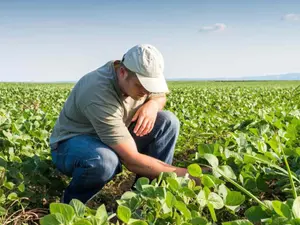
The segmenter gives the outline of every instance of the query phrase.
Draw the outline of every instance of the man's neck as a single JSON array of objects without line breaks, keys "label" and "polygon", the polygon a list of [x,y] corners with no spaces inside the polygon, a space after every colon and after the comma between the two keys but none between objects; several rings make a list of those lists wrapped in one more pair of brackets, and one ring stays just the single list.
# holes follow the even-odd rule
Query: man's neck
[{"label": "man's neck", "polygon": [[114,63],[114,69],[116,74],[117,82],[118,85],[121,91],[122,96],[125,98],[129,97],[128,96],[123,90],[121,83],[120,85],[119,73],[120,65],[120,61],[118,60],[117,59]]}]

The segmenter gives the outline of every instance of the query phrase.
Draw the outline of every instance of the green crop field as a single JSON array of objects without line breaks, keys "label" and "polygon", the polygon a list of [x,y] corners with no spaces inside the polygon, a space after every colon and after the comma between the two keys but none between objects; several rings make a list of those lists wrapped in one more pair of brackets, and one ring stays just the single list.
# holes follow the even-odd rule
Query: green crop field
[{"label": "green crop field", "polygon": [[[195,182],[185,177],[178,177],[171,173],[162,173],[160,177],[152,181],[146,178],[140,178],[135,185],[135,191],[129,189],[133,174],[125,170],[112,181],[93,199],[86,206],[77,200],[72,200],[69,205],[58,203],[63,191],[70,179],[57,171],[52,164],[48,141],[52,128],[65,101],[74,84],[50,84],[0,83],[0,224],[85,225],[111,224],[154,225],[198,225],[213,224],[236,225],[261,224],[283,224],[300,225],[300,155],[300,81],[280,81],[252,82],[169,82],[171,92],[165,109],[172,111],[179,118],[181,125],[180,135],[177,143],[174,164],[178,166],[187,167],[190,174],[201,179],[201,186],[196,186]],[[212,169],[212,173],[202,173],[200,166],[207,166]]]}]

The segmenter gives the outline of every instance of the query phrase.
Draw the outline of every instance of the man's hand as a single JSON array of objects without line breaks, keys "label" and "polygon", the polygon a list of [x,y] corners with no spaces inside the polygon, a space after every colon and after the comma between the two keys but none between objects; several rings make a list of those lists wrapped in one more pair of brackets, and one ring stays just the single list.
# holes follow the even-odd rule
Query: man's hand
[{"label": "man's hand", "polygon": [[132,121],[133,122],[137,120],[136,125],[133,131],[138,136],[143,136],[149,133],[150,133],[154,126],[154,124],[156,120],[157,114],[159,110],[159,107],[156,101],[152,100],[150,100],[147,102],[138,109],[133,118]]}]

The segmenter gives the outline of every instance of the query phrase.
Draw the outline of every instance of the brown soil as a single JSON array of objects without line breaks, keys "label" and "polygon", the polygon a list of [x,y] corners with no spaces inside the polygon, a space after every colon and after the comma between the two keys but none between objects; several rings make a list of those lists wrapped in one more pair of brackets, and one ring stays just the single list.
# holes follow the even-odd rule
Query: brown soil
[{"label": "brown soil", "polygon": [[117,208],[118,204],[117,204],[116,200],[120,199],[123,194],[127,191],[130,191],[135,179],[135,174],[132,173],[128,171],[124,170],[122,173],[114,177],[114,179],[112,180],[104,186],[102,190],[92,199],[86,204],[89,207],[93,209],[97,209],[100,205],[105,204],[107,212],[115,212]]}]

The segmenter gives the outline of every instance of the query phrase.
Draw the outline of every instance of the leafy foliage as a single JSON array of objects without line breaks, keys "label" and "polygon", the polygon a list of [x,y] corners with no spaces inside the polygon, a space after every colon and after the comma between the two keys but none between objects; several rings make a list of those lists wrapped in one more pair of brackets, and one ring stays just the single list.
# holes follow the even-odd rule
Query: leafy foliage
[{"label": "leafy foliage", "polygon": [[[254,82],[244,83],[236,82],[220,83],[203,82],[199,83],[171,83],[171,89],[166,108],[176,114],[181,123],[181,131],[176,147],[175,165],[188,167],[189,174],[202,180],[199,186],[187,177],[178,177],[172,173],[162,173],[160,177],[152,181],[147,178],[140,178],[135,185],[136,190],[127,192],[117,201],[119,205],[115,213],[106,211],[106,207],[102,205],[97,209],[91,209],[74,199],[69,205],[57,203],[68,179],[57,172],[52,165],[48,141],[52,128],[72,86],[68,84],[0,84],[0,224],[9,224],[16,220],[26,223],[26,212],[34,214],[31,210],[48,207],[50,202],[49,213],[40,220],[41,224],[128,224],[204,224],[221,223],[225,225],[234,224],[252,224],[256,223],[271,224],[300,224],[300,201],[298,196],[300,191],[300,124],[299,83]],[[209,166],[213,173],[203,173],[201,166]]]}]

